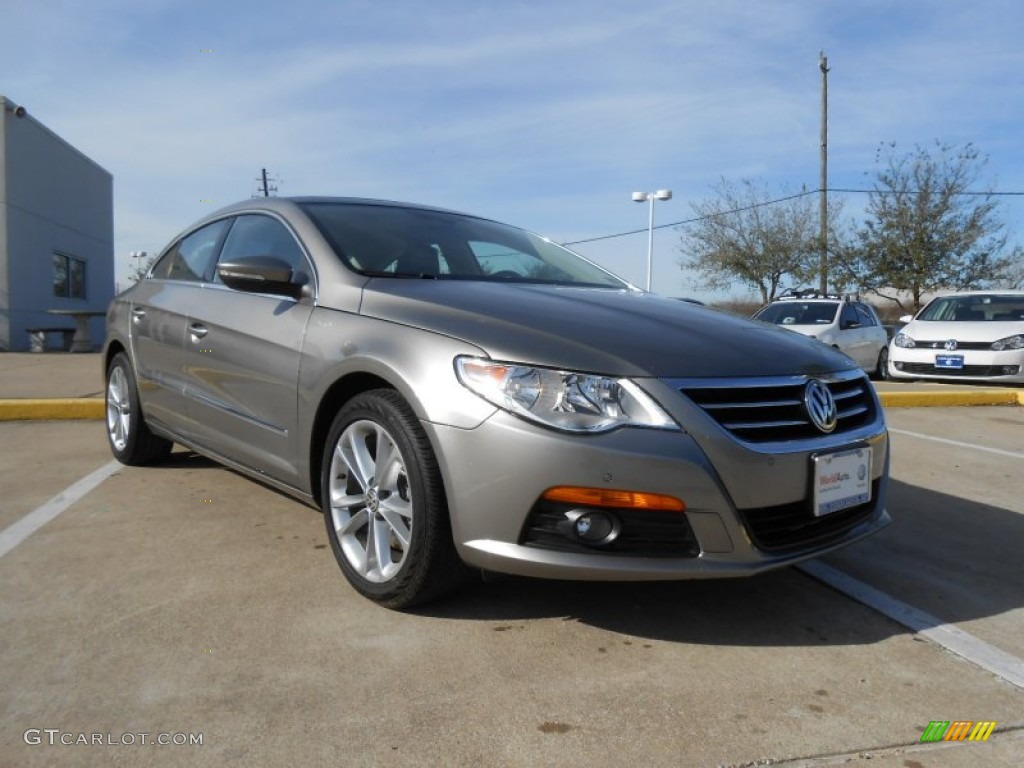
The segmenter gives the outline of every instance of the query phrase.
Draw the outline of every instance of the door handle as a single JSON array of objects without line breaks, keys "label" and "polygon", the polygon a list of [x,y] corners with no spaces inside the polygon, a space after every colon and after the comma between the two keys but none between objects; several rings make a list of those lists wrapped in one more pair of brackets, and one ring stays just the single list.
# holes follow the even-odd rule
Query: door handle
[{"label": "door handle", "polygon": [[209,332],[208,328],[200,324],[194,323],[189,326],[189,330],[194,342],[205,337]]}]

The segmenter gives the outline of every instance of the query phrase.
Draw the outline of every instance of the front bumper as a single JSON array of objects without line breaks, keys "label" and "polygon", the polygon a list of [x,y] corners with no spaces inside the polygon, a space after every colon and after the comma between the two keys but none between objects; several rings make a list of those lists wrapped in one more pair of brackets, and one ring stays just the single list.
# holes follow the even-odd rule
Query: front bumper
[{"label": "front bumper", "polygon": [[[1024,350],[1005,350],[1001,351],[962,349],[948,351],[929,348],[903,348],[893,345],[890,349],[889,372],[893,379],[925,379],[941,381],[987,381],[995,383],[1024,383]],[[963,356],[963,367],[958,369],[936,368],[936,359],[940,356]]]},{"label": "front bumper", "polygon": [[[885,510],[889,458],[887,434],[881,417],[855,435],[823,437],[811,446],[805,441],[791,451],[774,446],[771,452],[740,444],[691,403],[647,383],[647,387],[679,422],[690,427],[686,433],[628,428],[601,435],[567,435],[530,424],[501,411],[474,429],[466,430],[428,423],[424,425],[435,447],[446,486],[455,542],[460,555],[470,566],[528,576],[582,580],[651,580],[743,576],[794,563],[852,543],[884,527],[891,520]],[[596,548],[591,551],[562,551],[527,544],[524,532],[529,514],[545,491],[556,486],[576,486],[657,493],[683,499],[686,512],[660,512],[664,515],[685,515],[697,543],[696,554],[670,555],[608,554]],[[810,509],[811,457],[814,452],[838,450],[856,445],[872,447],[873,499],[838,528],[803,544],[769,549],[758,545],[751,519],[786,507]]]}]

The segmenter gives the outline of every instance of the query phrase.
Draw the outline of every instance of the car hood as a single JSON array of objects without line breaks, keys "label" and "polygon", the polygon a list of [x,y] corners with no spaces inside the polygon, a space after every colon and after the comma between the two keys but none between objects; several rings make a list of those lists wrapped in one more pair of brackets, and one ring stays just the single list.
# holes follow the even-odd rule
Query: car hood
[{"label": "car hood", "polygon": [[856,368],[851,360],[822,344],[787,331],[689,303],[628,290],[472,281],[377,278],[366,283],[359,313],[457,338],[482,348],[491,358],[558,368],[623,376],[680,377],[759,376],[825,373]]},{"label": "car hood", "polygon": [[951,340],[977,342],[990,342],[1016,335],[1024,334],[1024,322],[1006,321],[957,322],[953,321],[924,321],[914,320],[899,331],[918,342],[930,342]]}]

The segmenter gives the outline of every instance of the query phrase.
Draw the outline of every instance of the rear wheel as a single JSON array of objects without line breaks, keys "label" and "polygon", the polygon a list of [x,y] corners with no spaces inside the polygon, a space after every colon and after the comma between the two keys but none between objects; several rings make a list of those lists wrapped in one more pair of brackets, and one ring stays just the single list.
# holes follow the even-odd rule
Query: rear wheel
[{"label": "rear wheel", "polygon": [[880,351],[877,363],[877,366],[873,377],[880,381],[889,380],[888,359],[888,351],[887,347],[883,347]]},{"label": "rear wheel", "polygon": [[440,472],[429,442],[411,407],[396,393],[389,390],[374,390],[353,398],[336,416],[329,433],[323,458],[322,501],[328,537],[337,561],[350,584],[363,595],[389,608],[409,608],[452,590],[468,572],[455,550]]},{"label": "rear wheel", "polygon": [[120,352],[113,357],[107,369],[106,402],[106,421],[108,441],[116,459],[125,465],[145,465],[165,458],[171,451],[173,445],[171,441],[152,433],[144,421],[140,407],[136,381],[130,362],[124,353]]}]

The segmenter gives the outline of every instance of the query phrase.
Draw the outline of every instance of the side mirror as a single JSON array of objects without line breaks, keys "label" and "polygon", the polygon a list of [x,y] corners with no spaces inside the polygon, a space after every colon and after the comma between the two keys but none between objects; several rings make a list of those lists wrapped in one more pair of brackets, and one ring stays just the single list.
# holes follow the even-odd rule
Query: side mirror
[{"label": "side mirror", "polygon": [[216,272],[227,287],[243,292],[260,293],[287,296],[297,300],[308,294],[308,277],[304,272],[294,271],[290,264],[279,258],[272,256],[247,256],[217,264]]},{"label": "side mirror", "polygon": [[898,321],[905,324],[910,323],[913,319],[913,315],[908,314],[900,317]]}]

